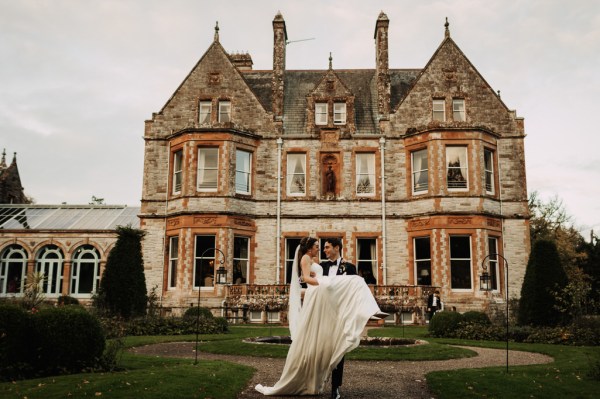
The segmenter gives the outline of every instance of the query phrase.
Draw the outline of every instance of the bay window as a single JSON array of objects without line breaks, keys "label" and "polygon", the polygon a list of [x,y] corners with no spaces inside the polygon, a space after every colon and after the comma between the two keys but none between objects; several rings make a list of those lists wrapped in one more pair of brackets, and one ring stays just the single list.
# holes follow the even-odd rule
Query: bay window
[{"label": "bay window", "polygon": [[447,188],[451,190],[462,189],[468,189],[468,178],[467,155],[467,147],[463,146],[447,146],[446,151],[447,179]]},{"label": "bay window", "polygon": [[486,193],[490,194],[494,194],[494,171],[493,154],[492,150],[484,149],[484,157],[485,189]]},{"label": "bay window", "polygon": [[195,238],[195,245],[194,258],[195,262],[194,267],[194,274],[193,278],[194,282],[194,288],[206,287],[211,289],[214,285],[215,267],[215,244],[216,240],[214,235],[197,235]]},{"label": "bay window", "polygon": [[422,150],[416,151],[411,153],[412,171],[412,181],[413,193],[422,193],[428,191],[428,159],[427,148]]},{"label": "bay window", "polygon": [[169,255],[168,278],[168,288],[175,288],[177,284],[177,274],[178,258],[179,236],[174,236],[169,238]]},{"label": "bay window", "polygon": [[197,185],[198,191],[217,191],[218,185],[218,160],[219,150],[216,146],[212,148],[199,148],[198,153],[198,162]]},{"label": "bay window", "polygon": [[182,166],[183,150],[178,150],[173,155],[173,165],[172,188],[172,194],[180,194],[182,187]]},{"label": "bay window", "polygon": [[472,288],[471,279],[471,240],[470,236],[450,236],[450,258],[451,288],[454,290],[469,290]]},{"label": "bay window", "polygon": [[431,256],[431,252],[430,237],[419,237],[413,239],[414,247],[414,267],[417,285],[432,285]]},{"label": "bay window", "polygon": [[234,239],[233,270],[233,284],[244,284],[248,282],[247,279],[249,267],[249,237],[235,236]]},{"label": "bay window", "polygon": [[236,150],[236,170],[235,183],[236,193],[245,194],[250,194],[251,186],[251,171],[252,153],[247,151],[241,150]]}]

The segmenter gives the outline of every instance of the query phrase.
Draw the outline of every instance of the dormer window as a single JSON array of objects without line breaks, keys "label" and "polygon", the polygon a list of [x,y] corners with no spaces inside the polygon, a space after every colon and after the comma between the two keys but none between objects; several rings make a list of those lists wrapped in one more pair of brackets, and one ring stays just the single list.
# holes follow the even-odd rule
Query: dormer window
[{"label": "dormer window", "polygon": [[326,103],[316,103],[315,106],[315,124],[318,125],[327,125],[328,113],[328,104]]},{"label": "dormer window", "polygon": [[211,121],[211,117],[212,105],[211,101],[200,101],[199,104],[199,123],[202,124],[209,124]]},{"label": "dormer window", "polygon": [[218,118],[219,123],[223,123],[232,121],[231,120],[231,102],[229,101],[219,101],[219,120]]},{"label": "dormer window", "polygon": [[433,102],[432,106],[433,110],[433,114],[432,116],[434,121],[444,121],[446,120],[445,115],[445,100],[443,99],[434,99]]},{"label": "dormer window", "polygon": [[341,125],[346,124],[346,103],[344,102],[335,102],[334,105],[334,124],[338,124]]}]

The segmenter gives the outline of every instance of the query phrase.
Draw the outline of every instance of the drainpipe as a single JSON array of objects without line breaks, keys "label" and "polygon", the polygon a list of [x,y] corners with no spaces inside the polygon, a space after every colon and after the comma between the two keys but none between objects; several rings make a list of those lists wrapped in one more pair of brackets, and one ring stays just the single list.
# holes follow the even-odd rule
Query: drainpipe
[{"label": "drainpipe", "polygon": [[379,141],[380,146],[381,162],[380,161],[381,167],[380,177],[381,181],[381,202],[382,224],[382,259],[383,285],[387,284],[387,259],[386,242],[387,238],[386,227],[386,213],[385,190],[385,144],[386,142],[385,137],[382,136]]},{"label": "drainpipe", "polygon": [[281,197],[282,161],[281,163],[283,139],[279,137],[276,142],[278,147],[277,148],[277,199],[276,234],[276,283],[280,285],[280,280],[281,246],[280,247],[281,239]]}]

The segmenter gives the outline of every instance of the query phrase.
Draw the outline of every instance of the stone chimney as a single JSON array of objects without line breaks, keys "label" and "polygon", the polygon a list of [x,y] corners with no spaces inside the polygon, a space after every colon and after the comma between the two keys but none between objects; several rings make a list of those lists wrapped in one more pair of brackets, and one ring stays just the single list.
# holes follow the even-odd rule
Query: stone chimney
[{"label": "stone chimney", "polygon": [[238,70],[243,71],[252,70],[253,62],[251,57],[249,53],[237,53],[229,55],[231,61]]},{"label": "stone chimney", "polygon": [[378,119],[389,119],[390,107],[390,83],[389,68],[388,45],[388,32],[389,20],[386,14],[382,11],[379,15],[376,23],[376,27],[374,36],[376,48],[376,69],[377,83],[378,105]]},{"label": "stone chimney", "polygon": [[272,106],[274,117],[276,121],[281,121],[283,116],[284,81],[286,50],[287,35],[285,22],[281,13],[278,12],[273,21],[274,42],[273,53],[273,67],[272,90]]}]

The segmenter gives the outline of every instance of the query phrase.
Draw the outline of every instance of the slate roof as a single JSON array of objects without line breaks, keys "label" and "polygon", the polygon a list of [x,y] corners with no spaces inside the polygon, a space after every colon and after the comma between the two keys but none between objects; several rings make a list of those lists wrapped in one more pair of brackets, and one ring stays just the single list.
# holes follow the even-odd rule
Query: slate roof
[{"label": "slate roof", "polygon": [[[284,131],[286,135],[306,134],[306,96],[313,91],[328,71],[324,70],[286,70],[284,74]],[[355,97],[355,123],[358,134],[377,134],[377,94],[375,69],[357,69],[353,70],[333,70]],[[405,98],[421,70],[417,69],[389,69],[391,90],[390,109],[393,110]],[[272,71],[251,71],[241,71],[243,76],[250,88],[267,111],[272,113],[272,91],[271,84],[273,75]]]},{"label": "slate roof", "polygon": [[9,205],[0,204],[0,229],[15,230],[113,230],[118,226],[125,226],[130,225],[134,228],[140,228],[139,215],[140,207],[128,207],[124,205]]}]

